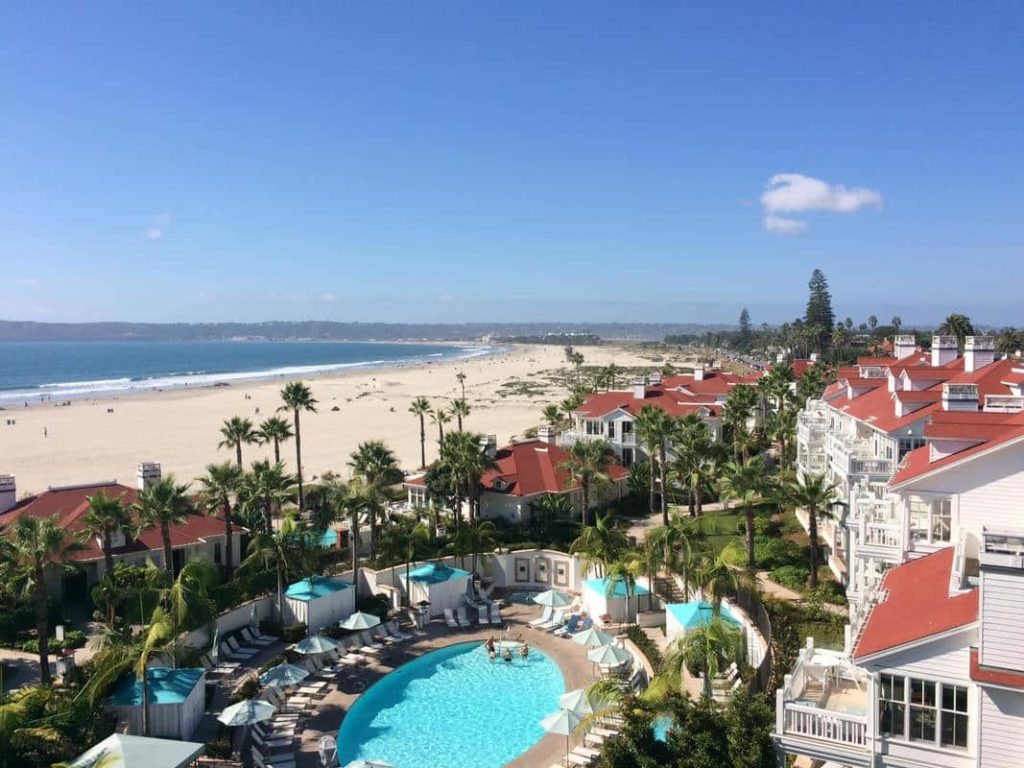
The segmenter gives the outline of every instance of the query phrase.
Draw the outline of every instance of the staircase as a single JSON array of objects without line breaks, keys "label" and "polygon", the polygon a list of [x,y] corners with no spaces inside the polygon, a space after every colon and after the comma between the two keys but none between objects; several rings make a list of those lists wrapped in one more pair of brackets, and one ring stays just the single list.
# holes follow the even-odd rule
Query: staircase
[{"label": "staircase", "polygon": [[682,603],[687,602],[687,598],[672,576],[656,576],[654,580],[654,590],[655,594],[667,603]]}]

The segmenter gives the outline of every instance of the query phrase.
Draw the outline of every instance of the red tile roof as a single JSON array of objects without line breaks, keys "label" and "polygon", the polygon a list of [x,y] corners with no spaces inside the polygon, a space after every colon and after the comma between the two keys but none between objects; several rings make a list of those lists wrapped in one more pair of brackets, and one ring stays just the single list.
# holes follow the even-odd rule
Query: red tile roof
[{"label": "red tile roof", "polygon": [[[136,502],[138,494],[136,489],[116,483],[101,483],[93,485],[73,486],[53,489],[23,501],[16,507],[0,516],[0,527],[7,529],[24,513],[41,518],[58,515],[61,527],[74,534],[80,534],[84,529],[82,519],[88,510],[88,498],[101,492],[112,498],[119,498],[127,506]],[[208,538],[223,536],[224,522],[222,517],[197,514],[192,516],[184,523],[170,529],[172,548],[198,543]],[[124,546],[113,550],[113,554],[143,553],[147,551],[162,551],[163,545],[159,529],[148,529]],[[71,557],[77,561],[89,561],[103,558],[102,549],[95,539],[90,537],[83,541],[84,548]],[[241,532],[242,528],[235,526],[234,531]]]},{"label": "red tile roof", "polygon": [[670,389],[666,391],[663,386],[647,386],[645,396],[642,400],[634,397],[632,392],[621,392],[617,391],[600,393],[589,395],[581,406],[575,412],[585,416],[600,417],[619,409],[635,416],[646,405],[659,408],[674,416],[682,416],[705,409],[712,418],[718,416],[719,408],[712,397],[705,395],[690,395]]},{"label": "red tile roof", "polygon": [[894,567],[884,577],[882,588],[886,594],[885,598],[872,609],[854,649],[853,657],[859,660],[974,623],[978,616],[978,593],[976,589],[951,596],[948,591],[955,548],[948,547],[939,551]]},{"label": "red tile roof", "polygon": [[971,647],[970,652],[970,679],[983,685],[988,685],[1005,688],[1024,690],[1024,673],[1016,672],[980,665],[978,649]]}]

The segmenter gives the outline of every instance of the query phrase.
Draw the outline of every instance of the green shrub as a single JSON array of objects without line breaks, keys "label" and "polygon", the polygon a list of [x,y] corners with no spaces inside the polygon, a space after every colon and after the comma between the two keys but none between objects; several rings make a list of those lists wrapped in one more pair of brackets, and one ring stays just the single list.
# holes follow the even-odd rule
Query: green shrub
[{"label": "green shrub", "polygon": [[307,636],[308,628],[304,622],[299,623],[282,628],[282,632],[281,636],[283,641],[287,643],[295,643],[300,641]]},{"label": "green shrub", "polygon": [[838,583],[831,581],[820,582],[817,587],[806,592],[806,599],[826,603],[837,605],[844,605],[847,601],[845,592]]},{"label": "green shrub", "polygon": [[657,646],[639,626],[632,625],[627,628],[626,633],[627,637],[635,644],[646,657],[654,669],[656,673],[660,670],[663,660],[662,655]]},{"label": "green shrub", "polygon": [[810,571],[807,567],[795,565],[787,565],[776,568],[770,572],[770,576],[772,580],[786,587],[796,590],[800,590],[804,588],[810,575]]},{"label": "green shrub", "polygon": [[769,570],[775,569],[789,565],[797,565],[803,558],[799,546],[788,540],[780,538],[764,536],[755,536],[755,559],[759,566]]},{"label": "green shrub", "polygon": [[367,597],[361,598],[356,602],[356,610],[376,615],[382,621],[386,620],[391,607],[391,603],[389,597],[384,594],[378,594]]}]

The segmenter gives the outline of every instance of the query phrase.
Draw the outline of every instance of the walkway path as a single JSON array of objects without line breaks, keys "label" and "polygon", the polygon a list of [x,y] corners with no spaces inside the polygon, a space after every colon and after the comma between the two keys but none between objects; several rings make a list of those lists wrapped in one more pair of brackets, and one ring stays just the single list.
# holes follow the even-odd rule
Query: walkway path
[{"label": "walkway path", "polygon": [[[662,517],[660,512],[652,515],[634,520],[627,532],[630,537],[635,537],[638,542],[644,541],[651,530],[662,525]],[[725,504],[718,502],[707,503],[703,504],[703,512],[716,512],[728,508]],[[670,515],[674,513],[688,515],[688,510],[686,506],[670,505]]]},{"label": "walkway path", "polygon": [[[758,571],[756,575],[759,587],[763,593],[778,600],[800,604],[804,603],[805,598],[802,594],[771,580],[768,571]],[[823,610],[841,617],[846,617],[848,613],[847,606],[821,602]]]}]

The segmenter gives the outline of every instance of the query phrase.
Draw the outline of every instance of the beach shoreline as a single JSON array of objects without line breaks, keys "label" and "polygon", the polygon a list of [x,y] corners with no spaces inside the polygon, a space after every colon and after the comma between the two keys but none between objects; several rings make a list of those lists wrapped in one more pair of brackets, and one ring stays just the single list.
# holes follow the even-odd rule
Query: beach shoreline
[{"label": "beach shoreline", "polygon": [[[190,481],[203,474],[208,464],[233,460],[233,451],[218,448],[220,424],[234,416],[250,418],[255,426],[278,410],[284,378],[232,386],[151,390],[72,401],[71,406],[61,407],[56,402],[10,407],[0,413],[0,474],[14,474],[19,497],[51,487],[111,480],[134,486],[138,463],[148,461],[160,462],[164,472]],[[309,482],[329,470],[348,478],[347,458],[361,441],[382,440],[395,452],[403,469],[414,470],[420,465],[419,422],[408,410],[413,398],[424,395],[434,405],[448,404],[463,393],[455,374],[465,372],[465,395],[471,409],[465,429],[495,435],[500,445],[540,424],[542,408],[565,399],[565,356],[562,346],[504,344],[494,354],[458,359],[410,361],[408,365],[351,370],[304,377],[318,402],[317,413],[302,414],[303,477]],[[658,366],[636,351],[614,346],[581,347],[587,365]],[[244,463],[272,457],[272,446],[244,446]],[[436,458],[438,429],[427,418],[427,462]],[[290,473],[295,471],[294,441],[281,445],[281,457]]]}]

